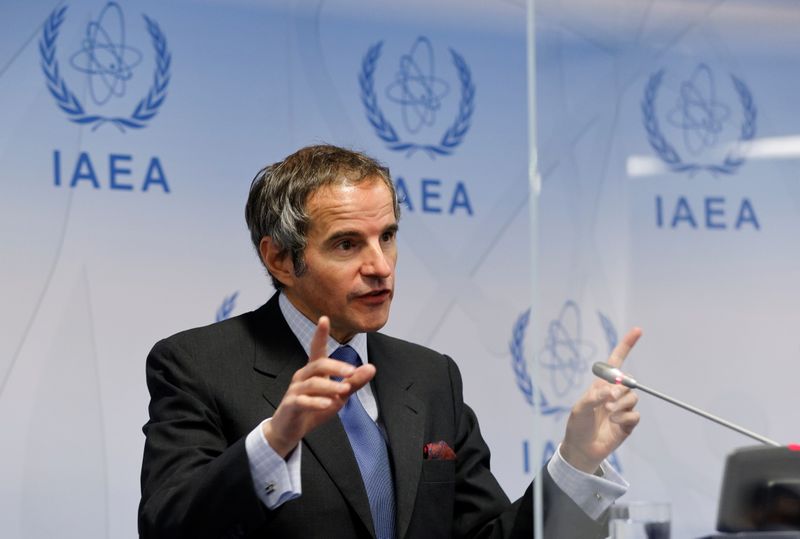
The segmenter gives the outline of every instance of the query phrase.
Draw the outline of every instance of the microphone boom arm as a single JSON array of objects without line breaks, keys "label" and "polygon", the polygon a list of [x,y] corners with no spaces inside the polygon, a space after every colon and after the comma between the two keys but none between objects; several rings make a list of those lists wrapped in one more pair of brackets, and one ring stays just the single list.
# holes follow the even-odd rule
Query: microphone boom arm
[{"label": "microphone boom arm", "polygon": [[688,404],[680,401],[641,384],[637,384],[638,389],[671,403],[688,411],[698,415],[756,440],[766,445],[779,447],[782,445],[775,441],[762,436],[730,422]]},{"label": "microphone boom arm", "polygon": [[781,447],[781,445],[775,441],[757,434],[707,412],[671,397],[641,384],[631,377],[622,372],[621,370],[603,362],[596,362],[592,368],[593,373],[600,378],[610,383],[621,385],[634,389],[638,389],[677,406],[711,421],[754,439],[766,445]]}]

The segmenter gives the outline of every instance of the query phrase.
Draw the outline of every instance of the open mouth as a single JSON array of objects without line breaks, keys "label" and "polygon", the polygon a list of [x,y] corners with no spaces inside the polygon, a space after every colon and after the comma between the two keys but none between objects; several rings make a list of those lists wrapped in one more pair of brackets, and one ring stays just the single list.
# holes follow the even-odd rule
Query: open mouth
[{"label": "open mouth", "polygon": [[361,300],[372,303],[380,303],[391,297],[391,289],[379,289],[381,290],[376,290],[357,296]]}]

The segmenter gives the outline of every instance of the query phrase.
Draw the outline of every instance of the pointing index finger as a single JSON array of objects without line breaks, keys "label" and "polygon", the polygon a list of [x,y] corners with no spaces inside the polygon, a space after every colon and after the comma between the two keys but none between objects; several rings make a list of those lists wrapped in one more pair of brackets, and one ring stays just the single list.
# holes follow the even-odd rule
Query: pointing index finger
[{"label": "pointing index finger", "polygon": [[330,322],[328,316],[320,316],[310,347],[310,352],[309,361],[313,361],[318,359],[327,357],[327,344],[330,328]]},{"label": "pointing index finger", "polygon": [[642,330],[638,327],[635,327],[630,330],[614,349],[609,357],[608,362],[612,367],[621,367],[627,356],[642,334]]}]

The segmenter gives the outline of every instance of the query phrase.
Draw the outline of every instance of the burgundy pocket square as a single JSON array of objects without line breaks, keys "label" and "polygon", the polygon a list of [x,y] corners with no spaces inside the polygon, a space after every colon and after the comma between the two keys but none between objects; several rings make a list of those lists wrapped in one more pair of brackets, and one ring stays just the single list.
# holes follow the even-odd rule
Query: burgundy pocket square
[{"label": "burgundy pocket square", "polygon": [[423,446],[423,458],[426,460],[442,460],[449,461],[456,460],[456,454],[448,444],[444,441],[440,440],[441,441],[428,443]]}]

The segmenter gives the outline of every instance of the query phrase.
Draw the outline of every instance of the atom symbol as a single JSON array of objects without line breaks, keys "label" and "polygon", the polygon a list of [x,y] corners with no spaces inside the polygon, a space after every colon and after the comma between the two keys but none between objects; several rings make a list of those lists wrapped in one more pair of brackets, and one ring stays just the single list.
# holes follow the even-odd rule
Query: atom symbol
[{"label": "atom symbol", "polygon": [[409,53],[401,56],[397,75],[395,81],[387,88],[386,95],[392,101],[401,105],[404,124],[409,132],[416,133],[424,126],[432,126],[435,121],[436,113],[441,106],[441,101],[449,93],[449,86],[447,82],[435,76],[434,69],[434,60],[432,44],[428,38],[419,36],[413,45]]},{"label": "atom symbol", "polygon": [[142,56],[141,52],[126,45],[123,13],[119,4],[110,1],[104,7],[97,19],[88,23],[85,36],[82,42],[82,48],[71,56],[70,63],[73,68],[87,75],[92,99],[98,105],[104,105],[112,96],[121,97],[125,94],[126,82],[132,78],[134,68],[141,62]]},{"label": "atom symbol", "polygon": [[705,149],[716,145],[724,124],[730,116],[730,108],[716,100],[715,82],[710,68],[705,64],[699,64],[689,80],[682,83],[680,87],[680,95],[675,108],[668,114],[668,121],[674,126],[682,129],[686,147],[692,154],[696,155]]},{"label": "atom symbol", "polygon": [[569,390],[578,386],[582,383],[583,375],[596,352],[594,345],[582,339],[581,315],[578,305],[572,301],[567,301],[562,309],[558,319],[551,321],[548,327],[544,348],[541,354],[540,363],[542,367],[551,371],[551,386],[558,396],[564,396]]}]

